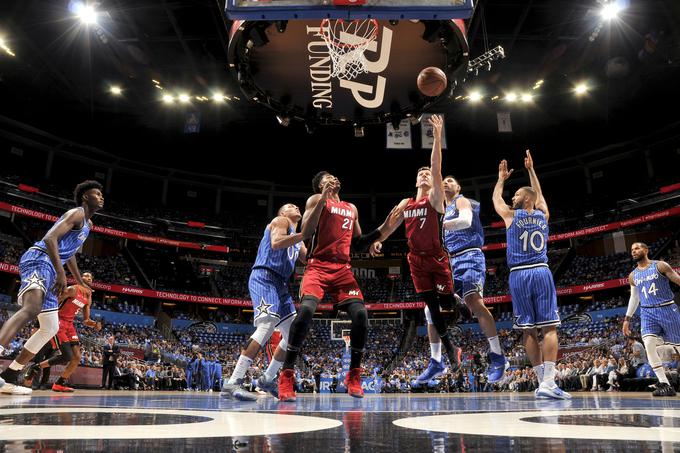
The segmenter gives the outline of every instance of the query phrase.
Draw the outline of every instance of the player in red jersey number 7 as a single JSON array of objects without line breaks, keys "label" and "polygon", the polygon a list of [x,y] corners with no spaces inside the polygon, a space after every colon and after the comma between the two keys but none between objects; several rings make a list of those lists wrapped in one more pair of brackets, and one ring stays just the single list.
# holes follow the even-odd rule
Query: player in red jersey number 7
[{"label": "player in red jersey number 7", "polygon": [[[403,199],[395,208],[391,214],[397,216],[397,221],[392,223],[392,227],[387,227],[387,220],[382,227],[383,232],[378,240],[372,244],[370,251],[373,256],[382,250],[382,242],[393,233],[400,224],[404,223],[409,250],[408,259],[412,278],[416,292],[426,303],[425,313],[428,324],[428,333],[431,339],[432,356],[428,368],[416,379],[417,383],[422,384],[444,373],[445,368],[441,361],[441,344],[443,344],[449,360],[452,373],[459,369],[461,360],[461,351],[451,340],[440,307],[453,308],[457,306],[453,292],[453,282],[447,254],[443,247],[441,223],[445,208],[441,166],[442,159],[441,142],[443,119],[437,115],[433,115],[429,121],[433,128],[433,146],[431,156],[431,167],[423,167],[418,170],[416,181],[417,193],[415,197]],[[435,335],[442,341],[436,341]]]}]

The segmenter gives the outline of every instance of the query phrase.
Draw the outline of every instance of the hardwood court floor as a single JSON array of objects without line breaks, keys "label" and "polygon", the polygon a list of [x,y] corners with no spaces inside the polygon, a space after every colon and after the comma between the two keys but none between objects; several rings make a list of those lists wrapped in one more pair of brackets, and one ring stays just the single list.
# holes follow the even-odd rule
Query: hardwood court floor
[{"label": "hardwood court floor", "polygon": [[217,393],[100,391],[79,390],[70,395],[37,390],[31,397],[0,395],[0,451],[112,451],[116,452],[195,451],[298,453],[383,452],[536,451],[540,452],[613,451],[680,451],[680,398],[654,398],[648,393],[575,393],[570,401],[536,400],[532,394],[503,393],[461,394],[368,395],[363,399],[354,399],[345,395],[299,395],[296,403],[279,403],[271,397],[262,396],[257,402],[244,403],[222,398]]}]

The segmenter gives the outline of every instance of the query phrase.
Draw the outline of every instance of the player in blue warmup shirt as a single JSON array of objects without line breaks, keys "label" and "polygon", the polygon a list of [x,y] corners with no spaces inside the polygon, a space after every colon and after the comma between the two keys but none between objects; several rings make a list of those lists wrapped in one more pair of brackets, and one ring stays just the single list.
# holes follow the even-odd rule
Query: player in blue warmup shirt
[{"label": "player in blue warmup shirt", "polygon": [[[500,162],[498,178],[493,195],[494,208],[506,225],[507,260],[510,271],[509,283],[515,320],[513,328],[523,330],[523,342],[527,353],[540,383],[535,396],[559,399],[567,399],[572,397],[555,384],[555,364],[557,357],[558,344],[557,327],[560,323],[555,286],[552,274],[548,266],[547,252],[549,211],[533,166],[533,161],[529,150],[526,150],[525,167],[529,174],[531,186],[518,189],[512,199],[512,208],[505,203],[502,196],[505,182],[514,170],[508,170],[506,160]],[[539,327],[543,332],[543,345],[539,344],[537,331]]]},{"label": "player in blue warmup shirt", "polygon": [[665,373],[661,360],[657,352],[657,347],[663,345],[680,346],[680,314],[674,299],[674,294],[670,286],[670,281],[680,286],[680,277],[667,262],[651,260],[648,257],[649,250],[647,245],[641,242],[637,242],[631,245],[631,256],[638,266],[629,274],[629,282],[631,286],[631,294],[626,315],[623,324],[623,333],[630,338],[630,320],[640,305],[641,328],[642,338],[650,365],[659,380],[659,384],[653,393],[654,396],[675,396],[676,392],[670,384]]},{"label": "player in blue warmup shirt", "polygon": [[19,375],[24,367],[59,330],[58,299],[67,286],[67,280],[63,265],[67,267],[78,284],[87,288],[78,268],[75,256],[87,238],[92,227],[91,217],[104,206],[104,198],[101,191],[102,185],[96,181],[86,181],[75,187],[74,196],[77,207],[70,210],[61,216],[43,238],[28,249],[20,259],[19,268],[21,283],[18,295],[18,302],[21,308],[0,327],[0,356],[17,333],[29,322],[37,318],[39,323],[39,329],[27,340],[18,356],[0,375],[0,392],[11,394],[29,394],[33,391],[29,388],[17,385]]},{"label": "player in blue warmup shirt", "polygon": [[[489,366],[486,373],[489,383],[496,383],[502,378],[508,365],[501,348],[497,333],[495,322],[491,314],[484,304],[483,297],[486,270],[485,263],[485,257],[482,251],[484,243],[484,234],[479,215],[480,211],[480,203],[475,200],[469,199],[461,194],[461,187],[453,176],[448,175],[443,180],[446,203],[446,207],[443,225],[444,229],[443,240],[449,254],[454,284],[454,288],[477,319],[481,328],[488,340],[490,346],[489,359]],[[428,315],[428,334],[430,330],[431,323],[426,307],[426,315]]]},{"label": "player in blue warmup shirt", "polygon": [[281,340],[276,349],[268,368],[258,382],[257,386],[278,398],[276,375],[284,360],[290,326],[296,314],[292,298],[288,291],[288,281],[294,270],[296,261],[305,261],[306,253],[302,233],[296,233],[297,226],[302,217],[299,208],[293,204],[285,204],[279,209],[278,216],[266,227],[249,280],[249,289],[254,310],[254,324],[256,328],[247,346],[242,352],[226,385],[222,389],[222,396],[235,398],[244,401],[252,401],[256,399],[255,395],[240,387],[246,373],[256,355],[266,344],[276,328],[281,332]]}]

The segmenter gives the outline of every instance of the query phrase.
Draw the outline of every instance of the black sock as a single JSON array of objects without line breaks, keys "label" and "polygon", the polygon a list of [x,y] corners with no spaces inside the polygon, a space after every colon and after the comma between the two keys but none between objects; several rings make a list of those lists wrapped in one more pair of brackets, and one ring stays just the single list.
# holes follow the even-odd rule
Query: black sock
[{"label": "black sock", "polygon": [[350,369],[358,368],[360,367],[363,354],[363,350],[352,348],[351,349]]},{"label": "black sock", "polygon": [[62,378],[64,377],[59,377],[55,382],[55,384],[64,386],[66,383],[66,379]]},{"label": "black sock", "polygon": [[299,349],[295,347],[291,347],[289,343],[286,352],[284,362],[282,366],[282,370],[293,369],[298,355]]},{"label": "black sock", "polygon": [[368,322],[368,316],[363,301],[355,300],[357,301],[349,301],[345,307],[345,309],[349,315],[351,320],[350,342],[351,352],[350,369],[360,368],[362,358],[367,336]]},{"label": "black sock", "polygon": [[18,378],[20,371],[21,370],[16,370],[10,369],[8,366],[1,374],[0,372],[0,377],[6,381],[7,382],[13,384],[17,384]]}]

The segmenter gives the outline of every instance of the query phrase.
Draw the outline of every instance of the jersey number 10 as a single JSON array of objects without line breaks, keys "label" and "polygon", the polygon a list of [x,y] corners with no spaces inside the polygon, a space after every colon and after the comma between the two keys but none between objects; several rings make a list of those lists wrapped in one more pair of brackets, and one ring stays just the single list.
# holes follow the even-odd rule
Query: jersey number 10
[{"label": "jersey number 10", "polygon": [[524,231],[519,237],[522,242],[522,250],[526,253],[528,250],[529,244],[533,250],[538,253],[542,251],[545,245],[545,240],[543,234],[539,231],[533,231],[530,236],[528,231]]}]

